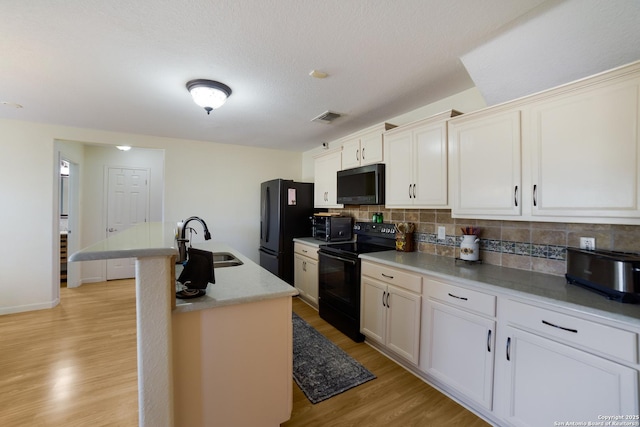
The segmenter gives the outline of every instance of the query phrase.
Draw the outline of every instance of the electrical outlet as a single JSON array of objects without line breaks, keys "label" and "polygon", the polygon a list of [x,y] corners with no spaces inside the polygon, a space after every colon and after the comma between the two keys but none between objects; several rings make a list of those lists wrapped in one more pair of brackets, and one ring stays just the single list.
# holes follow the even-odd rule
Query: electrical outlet
[{"label": "electrical outlet", "polygon": [[580,237],[580,247],[581,249],[590,250],[595,250],[595,238],[591,237]]},{"label": "electrical outlet", "polygon": [[445,240],[446,238],[446,231],[444,226],[439,226],[438,228],[438,232],[437,239],[440,240]]}]

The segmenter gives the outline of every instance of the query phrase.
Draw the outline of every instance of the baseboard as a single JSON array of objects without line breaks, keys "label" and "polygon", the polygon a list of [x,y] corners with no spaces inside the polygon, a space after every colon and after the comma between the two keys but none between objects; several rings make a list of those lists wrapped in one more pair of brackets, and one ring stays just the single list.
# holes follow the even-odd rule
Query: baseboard
[{"label": "baseboard", "polygon": [[61,299],[57,298],[52,301],[45,303],[30,304],[18,306],[0,308],[0,315],[12,314],[16,313],[32,311],[47,309],[51,309],[59,304],[60,300]]}]

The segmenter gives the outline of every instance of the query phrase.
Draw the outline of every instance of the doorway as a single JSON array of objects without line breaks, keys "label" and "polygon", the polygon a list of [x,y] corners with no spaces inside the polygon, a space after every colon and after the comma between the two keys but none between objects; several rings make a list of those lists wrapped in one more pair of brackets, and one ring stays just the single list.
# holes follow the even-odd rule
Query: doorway
[{"label": "doorway", "polygon": [[78,227],[79,209],[79,165],[60,152],[59,159],[60,170],[59,183],[59,219],[60,241],[60,286],[69,287],[75,287],[79,286],[80,275],[79,270],[79,265],[75,263],[67,263],[67,256],[73,253],[79,249],[79,231]]},{"label": "doorway", "polygon": [[[149,193],[148,189],[149,177],[149,169],[133,167],[107,167],[107,221],[106,234],[107,238],[117,232],[121,232],[134,225],[148,221],[149,215]],[[107,261],[106,280],[112,280],[123,279],[135,277],[135,258],[113,259]]]}]

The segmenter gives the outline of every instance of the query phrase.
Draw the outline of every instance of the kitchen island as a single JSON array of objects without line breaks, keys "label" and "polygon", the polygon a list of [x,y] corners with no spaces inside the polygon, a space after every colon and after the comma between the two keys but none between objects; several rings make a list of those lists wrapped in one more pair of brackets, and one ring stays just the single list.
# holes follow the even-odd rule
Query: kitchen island
[{"label": "kitchen island", "polygon": [[209,284],[206,296],[190,300],[175,300],[176,256],[175,225],[162,223],[143,223],[73,254],[69,260],[74,261],[126,258],[136,258],[136,296],[139,408],[139,426],[253,425],[258,426],[276,426],[290,418],[292,399],[292,342],[291,297],[298,293],[295,289],[228,246],[210,241],[193,246],[209,251],[229,252],[242,261],[242,265],[215,269],[216,284]]}]

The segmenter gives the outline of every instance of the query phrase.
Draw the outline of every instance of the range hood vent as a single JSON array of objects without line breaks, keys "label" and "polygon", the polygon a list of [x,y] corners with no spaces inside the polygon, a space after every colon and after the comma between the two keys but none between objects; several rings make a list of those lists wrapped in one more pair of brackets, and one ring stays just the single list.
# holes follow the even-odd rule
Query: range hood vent
[{"label": "range hood vent", "polygon": [[326,111],[310,121],[315,122],[330,124],[329,123],[342,116],[340,115],[342,114],[334,112],[330,111]]}]

